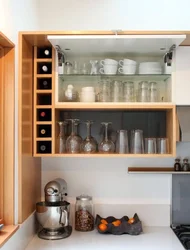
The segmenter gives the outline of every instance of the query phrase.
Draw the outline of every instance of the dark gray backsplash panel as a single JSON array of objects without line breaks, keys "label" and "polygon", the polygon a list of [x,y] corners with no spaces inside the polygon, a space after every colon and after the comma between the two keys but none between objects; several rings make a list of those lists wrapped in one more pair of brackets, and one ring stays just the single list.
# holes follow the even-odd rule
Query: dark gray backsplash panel
[{"label": "dark gray backsplash panel", "polygon": [[190,175],[173,175],[172,178],[172,224],[189,224],[190,226]]}]

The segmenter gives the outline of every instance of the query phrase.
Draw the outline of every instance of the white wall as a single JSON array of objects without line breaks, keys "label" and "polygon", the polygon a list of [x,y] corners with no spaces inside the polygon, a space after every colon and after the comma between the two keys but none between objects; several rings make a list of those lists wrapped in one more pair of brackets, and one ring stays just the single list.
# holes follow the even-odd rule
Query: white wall
[{"label": "white wall", "polygon": [[74,0],[40,0],[38,3],[38,13],[40,20],[41,29],[44,30],[110,30],[114,29],[133,30],[186,30],[190,29],[189,14],[190,4],[190,0],[115,0],[80,0],[82,1]]},{"label": "white wall", "polygon": [[[112,204],[164,204],[170,205],[171,191],[171,175],[160,175],[156,174],[148,175],[144,175],[128,174],[127,171],[128,167],[140,166],[145,167],[172,167],[174,163],[174,159],[170,158],[166,159],[162,158],[153,159],[137,158],[119,159],[115,158],[107,159],[109,158],[92,158],[88,159],[76,158],[71,159],[69,158],[61,159],[63,158],[43,158],[42,179],[42,199],[44,195],[43,188],[47,182],[57,177],[64,178],[68,184],[68,195],[73,198],[83,193],[92,195],[97,203],[103,204],[107,203]],[[190,143],[179,143],[177,146],[177,155],[183,157],[190,157]]]}]

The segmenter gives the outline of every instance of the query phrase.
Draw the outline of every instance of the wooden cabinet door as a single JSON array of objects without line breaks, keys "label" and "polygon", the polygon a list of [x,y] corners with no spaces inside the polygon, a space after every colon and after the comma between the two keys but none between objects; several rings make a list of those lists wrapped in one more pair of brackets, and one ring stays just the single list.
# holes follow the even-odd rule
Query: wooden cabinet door
[{"label": "wooden cabinet door", "polygon": [[175,75],[174,79],[175,87],[175,97],[174,97],[176,105],[190,105],[190,46],[182,46],[178,48],[177,48],[176,52],[175,69]]}]

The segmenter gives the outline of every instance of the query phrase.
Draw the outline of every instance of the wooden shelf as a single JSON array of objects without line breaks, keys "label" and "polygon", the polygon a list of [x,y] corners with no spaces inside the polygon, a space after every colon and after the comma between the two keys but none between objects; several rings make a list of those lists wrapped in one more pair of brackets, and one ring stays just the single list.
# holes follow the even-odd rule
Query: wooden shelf
[{"label": "wooden shelf", "polygon": [[34,139],[37,141],[52,141],[52,138],[50,137],[38,137]]},{"label": "wooden shelf", "polygon": [[173,155],[171,154],[118,154],[114,153],[110,154],[103,154],[99,153],[93,154],[86,154],[82,153],[76,154],[68,154],[70,153],[60,154],[57,153],[53,154],[35,154],[32,156],[37,157],[67,157],[65,158],[72,157],[77,157],[82,158],[80,157],[87,158],[122,158],[166,158],[173,157]]},{"label": "wooden shelf", "polygon": [[0,231],[0,248],[4,245],[11,236],[18,230],[19,226],[11,225],[7,226],[2,227],[4,228]]},{"label": "wooden shelf", "polygon": [[36,92],[37,94],[41,94],[52,93],[52,90],[42,89],[44,90],[38,90],[37,88]]},{"label": "wooden shelf", "polygon": [[179,171],[174,171],[174,169],[173,168],[169,168],[165,167],[166,168],[160,167],[162,168],[155,167],[155,168],[153,167],[149,168],[143,167],[139,168],[141,167],[129,167],[128,169],[128,173],[131,174],[190,174],[190,170],[189,172],[181,171],[177,172]]},{"label": "wooden shelf", "polygon": [[95,109],[93,110],[101,109],[105,110],[106,109],[114,109],[135,110],[166,110],[174,108],[175,105],[171,103],[138,103],[140,102],[134,103],[129,103],[123,102],[119,103],[109,102],[96,102],[92,103],[74,102],[59,102],[55,104],[55,108],[58,109],[85,109],[83,110],[90,109]]},{"label": "wooden shelf", "polygon": [[51,109],[52,107],[52,105],[36,105],[36,108],[39,109]]},{"label": "wooden shelf", "polygon": [[39,125],[51,125],[52,123],[52,121],[36,121],[36,124]]},{"label": "wooden shelf", "polygon": [[36,77],[39,78],[51,78],[52,76],[52,74],[36,74]]},{"label": "wooden shelf", "polygon": [[43,58],[45,59],[41,58],[35,59],[36,62],[52,62],[52,59],[50,58]]}]

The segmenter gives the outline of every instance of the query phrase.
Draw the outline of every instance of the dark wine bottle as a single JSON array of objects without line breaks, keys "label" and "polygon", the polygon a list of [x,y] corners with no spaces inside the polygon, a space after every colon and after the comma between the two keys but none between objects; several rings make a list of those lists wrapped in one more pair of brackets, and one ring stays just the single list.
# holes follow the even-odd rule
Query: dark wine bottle
[{"label": "dark wine bottle", "polygon": [[37,137],[43,138],[47,137],[51,137],[52,133],[51,132],[51,125],[37,125]]},{"label": "dark wine bottle", "polygon": [[43,59],[48,58],[52,58],[52,48],[50,47],[47,47],[43,48],[38,48],[37,51],[37,58],[45,58]]},{"label": "dark wine bottle", "polygon": [[44,154],[52,153],[51,152],[51,141],[38,141],[37,144],[37,153]]},{"label": "dark wine bottle", "polygon": [[37,83],[37,89],[50,89],[48,90],[52,89],[52,79],[50,78],[38,78]]},{"label": "dark wine bottle", "polygon": [[51,121],[51,109],[37,109],[37,120],[40,121]]},{"label": "dark wine bottle", "polygon": [[52,64],[50,63],[44,63],[46,62],[42,63],[40,62],[39,64],[38,62],[37,73],[40,74],[51,74],[52,72]]}]

